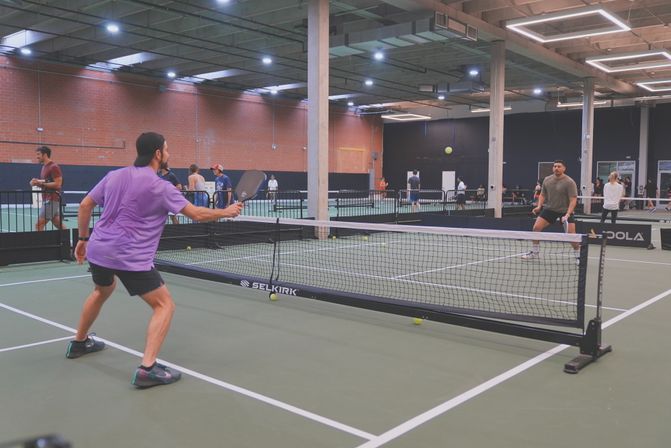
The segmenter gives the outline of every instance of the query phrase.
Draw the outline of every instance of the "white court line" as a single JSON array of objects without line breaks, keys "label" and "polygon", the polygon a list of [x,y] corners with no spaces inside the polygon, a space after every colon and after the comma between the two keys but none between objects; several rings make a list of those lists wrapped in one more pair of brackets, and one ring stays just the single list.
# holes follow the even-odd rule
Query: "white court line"
[{"label": "white court line", "polygon": [[[663,262],[643,261],[627,259],[611,258],[607,258],[604,260],[608,261],[625,262],[627,263],[646,264],[660,265],[671,266],[671,262]],[[589,259],[596,260],[600,259],[599,258],[599,257],[589,257]]]},{"label": "white court line", "polygon": [[21,285],[38,283],[64,280],[81,278],[90,277],[90,273],[86,275],[68,276],[69,277],[52,278],[44,279],[19,282],[12,283],[0,284],[0,287]]},{"label": "white court line", "polygon": [[[222,388],[248,397],[330,427],[356,436],[368,440],[375,438],[375,435],[297,407],[235,385],[217,379],[179,365],[158,359],[160,362],[181,371],[181,372]],[[18,314],[72,333],[76,333],[75,329],[4,304],[0,302],[0,307]],[[109,346],[138,357],[142,357],[143,353],[103,338],[98,337],[96,338],[104,342]]]},{"label": "white court line", "polygon": [[38,342],[27,344],[12,347],[4,348],[0,349],[0,353],[5,352],[27,348],[61,341],[65,340],[72,339],[72,335],[54,339],[52,339]]},{"label": "white court line", "polygon": [[[391,429],[377,437],[357,447],[358,448],[375,448],[383,445],[427,422],[464,403],[530,368],[570,347],[562,344],[555,347],[473,388],[413,418]],[[635,313],[653,304],[671,294],[671,289],[658,295],[605,322],[601,328],[606,328]]]},{"label": "white court line", "polygon": [[393,277],[393,279],[399,279],[401,278],[441,271],[453,269],[457,268],[485,263],[492,261],[496,261],[524,255],[526,252],[520,253],[483,260],[455,265],[429,270],[401,275]]}]

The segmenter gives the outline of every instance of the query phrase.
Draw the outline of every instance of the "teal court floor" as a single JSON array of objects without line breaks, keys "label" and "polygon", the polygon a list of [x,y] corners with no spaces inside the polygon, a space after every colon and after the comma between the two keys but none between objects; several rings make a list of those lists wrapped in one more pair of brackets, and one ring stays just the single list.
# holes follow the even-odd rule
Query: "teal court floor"
[{"label": "teal court floor", "polygon": [[[82,302],[92,286],[84,265],[54,262],[0,267],[0,441],[56,432],[78,447],[320,447],[327,448],[418,447],[564,447],[570,444],[616,447],[659,447],[671,438],[671,412],[666,391],[671,390],[671,343],[667,337],[671,312],[671,251],[608,247],[604,283],[604,342],[613,345],[613,351],[575,376],[562,373],[563,364],[578,354],[576,348],[429,322],[416,325],[409,318],[283,295],[273,303],[260,291],[163,273],[178,308],[160,359],[186,373],[178,384],[136,391],[129,382],[142,350],[149,308],[120,286],[105,306],[93,329],[109,345],[105,351],[75,360],[65,359],[66,342],[74,332]],[[595,303],[597,252],[592,249],[588,270],[588,303]]]}]

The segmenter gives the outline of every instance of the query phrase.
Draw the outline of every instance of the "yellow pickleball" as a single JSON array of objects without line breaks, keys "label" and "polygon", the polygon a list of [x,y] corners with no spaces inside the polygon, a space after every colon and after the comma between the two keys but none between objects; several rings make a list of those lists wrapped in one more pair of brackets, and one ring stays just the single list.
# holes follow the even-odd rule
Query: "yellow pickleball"
[{"label": "yellow pickleball", "polygon": [[446,146],[444,150],[445,154],[449,155],[453,152],[453,148],[450,146]]},{"label": "yellow pickleball", "polygon": [[418,318],[413,318],[413,323],[414,325],[418,325],[422,324],[423,320],[424,319]]}]

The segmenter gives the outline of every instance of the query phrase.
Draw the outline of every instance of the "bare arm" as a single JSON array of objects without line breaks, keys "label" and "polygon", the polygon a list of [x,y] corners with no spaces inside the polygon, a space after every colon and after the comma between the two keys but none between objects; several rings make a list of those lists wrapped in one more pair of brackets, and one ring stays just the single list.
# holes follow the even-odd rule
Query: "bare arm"
[{"label": "bare arm", "polygon": [[63,179],[62,177],[56,177],[52,182],[48,182],[45,180],[39,179],[35,179],[31,180],[31,185],[38,185],[42,187],[43,188],[48,188],[54,190],[58,190],[60,189],[62,185]]},{"label": "bare arm", "polygon": [[199,207],[189,203],[179,212],[195,221],[201,222],[214,221],[223,218],[233,218],[239,215],[243,207],[243,203],[237,202],[223,209],[212,209],[205,207]]},{"label": "bare arm", "polygon": [[79,264],[83,263],[86,257],[86,251],[89,234],[89,226],[93,210],[96,205],[96,203],[87,195],[80,204],[78,212],[78,221],[79,237],[88,239],[86,241],[78,240],[75,250],[75,256],[76,260]]},{"label": "bare arm", "polygon": [[577,204],[577,197],[571,197],[570,200],[566,215],[567,217],[573,214],[575,208]]}]

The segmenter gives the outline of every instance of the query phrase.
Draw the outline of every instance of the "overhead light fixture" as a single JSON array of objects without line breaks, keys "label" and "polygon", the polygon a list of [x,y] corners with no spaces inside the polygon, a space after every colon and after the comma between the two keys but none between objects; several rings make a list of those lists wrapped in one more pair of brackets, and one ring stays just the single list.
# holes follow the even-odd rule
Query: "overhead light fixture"
[{"label": "overhead light fixture", "polygon": [[271,57],[267,56],[266,56],[262,58],[262,60],[263,64],[268,65],[272,64],[273,61]]},{"label": "overhead light fixture", "polygon": [[540,88],[534,88],[533,90],[533,94],[535,95],[539,95],[544,91]]},{"label": "overhead light fixture", "polygon": [[167,77],[172,79],[176,77],[176,73],[173,71],[168,71],[167,73]]},{"label": "overhead light fixture", "polygon": [[445,95],[439,95],[438,98],[438,100],[445,100]]},{"label": "overhead light fixture", "polygon": [[[582,107],[584,103],[582,102],[577,101],[571,102],[559,102],[558,100],[556,107],[559,108],[563,108]],[[609,101],[605,100],[599,100],[592,103],[596,106],[608,104]]]},{"label": "overhead light fixture", "polygon": [[366,79],[364,82],[365,85],[370,87],[371,86],[374,84],[373,80],[369,79]]},{"label": "overhead light fixture", "polygon": [[354,106],[354,102],[352,101],[350,101],[347,103],[348,107],[352,107]]},{"label": "overhead light fixture", "polygon": [[222,4],[227,4],[231,1],[229,0],[217,0],[217,3]]},{"label": "overhead light fixture", "polygon": [[22,55],[28,56],[32,54],[32,50],[31,49],[27,47],[22,47],[24,48],[20,48],[20,50],[19,50]]},{"label": "overhead light fixture", "polygon": [[276,95],[278,92],[279,91],[275,88],[271,88],[270,91],[270,92],[272,95]]},{"label": "overhead light fixture", "polygon": [[[534,16],[511,20],[507,22],[506,27],[511,30],[537,41],[541,43],[547,43],[582,38],[619,32],[628,31],[632,29],[618,17],[600,6],[588,6],[559,12]],[[589,16],[594,16],[603,19],[611,23],[588,30],[547,35],[534,31],[530,28],[535,25],[553,22],[564,21],[575,18],[583,18]]]},{"label": "overhead light fixture", "polygon": [[374,54],[374,59],[378,61],[380,61],[384,59],[385,57],[384,53],[381,51],[376,51]]},{"label": "overhead light fixture", "polygon": [[651,92],[660,92],[671,91],[671,79],[667,79],[665,80],[646,81],[640,82],[636,82],[637,85]]},{"label": "overhead light fixture", "polygon": [[[489,108],[472,108],[472,106],[470,112],[473,113],[486,113],[491,111],[491,109]],[[513,109],[512,108],[511,106],[504,106],[503,110],[505,111],[509,111]]]},{"label": "overhead light fixture", "polygon": [[381,115],[382,118],[391,120],[404,122],[409,121],[429,120],[432,118],[429,116],[410,113],[405,113],[403,114],[389,114]]},{"label": "overhead light fixture", "polygon": [[120,29],[119,25],[115,23],[109,23],[106,25],[106,29],[109,33],[114,34],[115,34],[119,33]]},{"label": "overhead light fixture", "polygon": [[649,51],[622,53],[613,55],[588,57],[585,62],[603,71],[609,73],[639,70],[653,69],[671,66],[671,53],[665,50],[649,50]]},{"label": "overhead light fixture", "polygon": [[474,77],[479,75],[479,70],[474,68],[469,70],[469,75],[472,77]]}]

